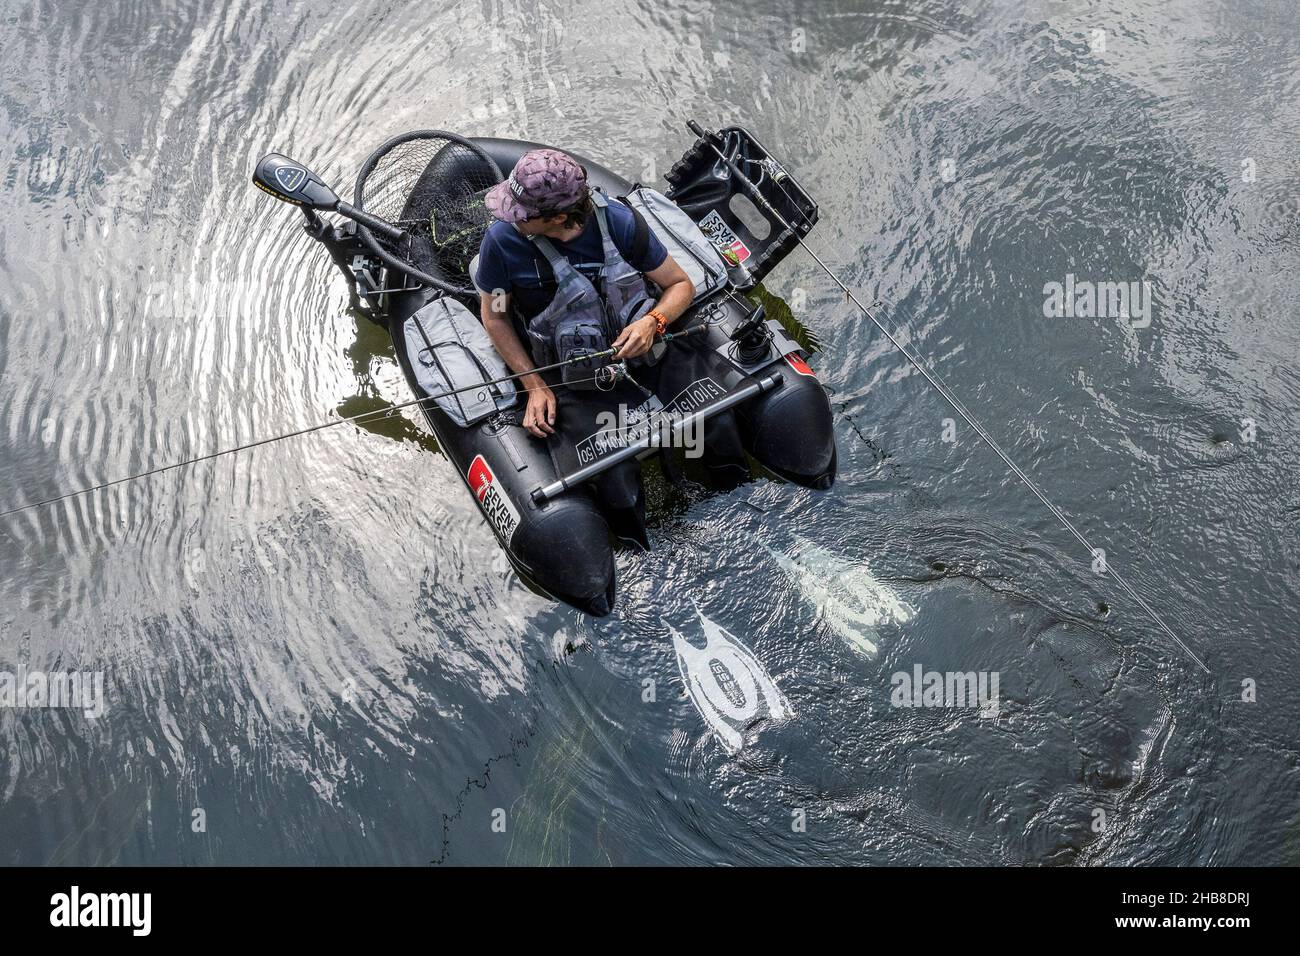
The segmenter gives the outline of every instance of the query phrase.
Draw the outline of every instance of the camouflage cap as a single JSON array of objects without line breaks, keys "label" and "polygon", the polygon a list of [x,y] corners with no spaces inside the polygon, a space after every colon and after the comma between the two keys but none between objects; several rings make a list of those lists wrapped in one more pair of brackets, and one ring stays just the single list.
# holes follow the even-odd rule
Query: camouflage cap
[{"label": "camouflage cap", "polygon": [[518,161],[507,179],[487,192],[485,199],[487,208],[495,218],[507,222],[518,222],[541,213],[565,209],[575,204],[587,191],[586,171],[568,154],[552,149],[537,149],[524,154]]}]

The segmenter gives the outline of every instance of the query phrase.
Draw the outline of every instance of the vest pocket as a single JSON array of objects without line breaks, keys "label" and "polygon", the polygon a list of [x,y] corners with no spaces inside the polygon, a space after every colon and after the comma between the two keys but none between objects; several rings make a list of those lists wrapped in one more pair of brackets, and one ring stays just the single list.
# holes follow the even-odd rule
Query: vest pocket
[{"label": "vest pocket", "polygon": [[609,349],[609,339],[602,325],[580,320],[572,322],[562,322],[555,335],[555,344],[558,361],[572,362],[562,367],[562,382],[571,388],[578,390],[595,389],[594,377],[599,367],[606,363],[607,357],[596,359],[583,357],[603,352]]}]

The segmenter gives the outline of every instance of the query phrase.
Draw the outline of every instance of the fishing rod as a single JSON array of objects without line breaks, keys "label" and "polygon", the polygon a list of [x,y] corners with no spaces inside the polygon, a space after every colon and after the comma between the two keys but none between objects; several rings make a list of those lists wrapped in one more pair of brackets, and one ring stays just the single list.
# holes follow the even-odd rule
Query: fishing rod
[{"label": "fishing rod", "polygon": [[[612,347],[599,352],[586,353],[548,365],[459,388],[449,390],[370,411],[325,422],[231,447],[119,478],[0,512],[0,518],[89,494],[121,484],[153,476],[206,461],[348,423],[361,423],[374,418],[391,416],[395,411],[471,391],[518,380],[528,376],[590,361],[616,357],[620,349]],[[692,335],[707,327],[709,323],[705,322],[678,332],[666,333],[656,338],[666,342]],[[599,381],[602,369],[594,375],[578,381]]]},{"label": "fishing rod", "polygon": [[[612,347],[603,351],[583,354],[538,368],[400,403],[376,410],[321,423],[158,467],[24,505],[0,511],[0,518],[89,494],[131,481],[138,480],[206,461],[348,423],[361,423],[405,408],[520,379],[529,375],[555,370],[571,365],[616,357],[620,349]],[[306,210],[333,212],[350,219],[394,241],[407,238],[406,230],[346,203],[316,174],[304,165],[281,154],[271,153],[263,157],[254,168],[253,181],[258,188],[279,200]],[[666,343],[693,334],[711,323],[705,322],[684,330],[655,336]],[[601,382],[604,368],[594,375],[578,381]],[[607,373],[607,380],[617,381],[618,372]]]},{"label": "fishing rod", "polygon": [[[540,372],[556,370],[571,365],[617,357],[619,349],[613,347],[603,351],[583,354],[545,366],[460,388],[392,405],[386,408],[325,422],[129,475],[29,504],[0,511],[0,518],[88,494],[124,483],[149,477],[180,468],[347,423],[361,423],[380,416],[387,416],[400,409],[515,380]],[[258,188],[277,199],[305,210],[332,212],[350,219],[394,241],[404,240],[408,234],[398,226],[346,203],[315,173],[304,165],[282,154],[272,153],[261,158],[254,169],[253,182]],[[678,332],[666,332],[655,337],[665,343],[694,334],[712,324],[708,320]],[[589,378],[579,380],[601,383],[603,371],[611,384],[627,374],[625,368],[621,377],[617,371],[600,370]]]},{"label": "fishing rod", "polygon": [[[1008,467],[1012,472],[1047,508],[1083,546],[1092,555],[1099,553],[1065,513],[1046,496],[1029,476],[1018,466],[966,408],[946,384],[900,341],[826,264],[744,173],[737,162],[722,152],[714,142],[716,134],[691,120],[686,123],[689,129],[712,149],[761,208],[794,237],[827,276],[838,285],[847,297],[888,339],[893,345],[925,378]],[[1102,564],[1106,572],[1207,675],[1211,671],[1202,660],[1172,629],[1113,566],[1108,559]],[[799,204],[792,204],[798,212]]]}]

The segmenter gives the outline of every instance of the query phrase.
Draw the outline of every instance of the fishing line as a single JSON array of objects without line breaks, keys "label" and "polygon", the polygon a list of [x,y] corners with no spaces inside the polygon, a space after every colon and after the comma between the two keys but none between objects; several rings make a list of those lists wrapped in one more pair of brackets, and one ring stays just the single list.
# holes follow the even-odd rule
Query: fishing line
[{"label": "fishing line", "polygon": [[[363,423],[375,418],[388,417],[402,409],[511,381],[515,381],[529,375],[556,370],[569,365],[617,356],[618,350],[611,348],[600,352],[583,355],[491,380],[395,404],[382,408],[313,425],[242,444],[126,476],[0,512],[0,518],[89,494],[128,482],[138,480],[243,451],[316,432],[347,423]],[[660,337],[665,342],[692,335],[709,326],[710,322],[705,321],[676,333],[666,333]],[[556,387],[570,387],[588,382],[597,383],[601,376],[599,371],[592,376],[580,378],[568,383],[557,383]],[[523,387],[516,390],[525,393],[537,390],[541,387]]]},{"label": "fishing line", "polygon": [[[292,438],[298,437],[347,423],[362,423],[376,418],[387,417],[402,409],[462,393],[517,379],[538,372],[551,370],[566,365],[589,360],[595,356],[583,356],[578,359],[566,361],[466,387],[390,405],[386,407],[309,426],[273,436],[249,442],[112,480],[0,512],[0,518],[95,492],[124,483],[149,477],[173,470]],[[569,385],[596,381],[596,375],[577,380]],[[535,391],[538,387],[516,389],[520,392]]]},{"label": "fishing line", "polygon": [[[740,168],[737,162],[728,158],[713,141],[714,134],[691,121],[688,125],[695,134],[703,139],[746,187],[758,204],[795,238],[821,269],[836,283],[846,296],[889,340],[895,347],[925,378],[1021,481],[1083,546],[1091,556],[1099,553],[1065,513],[1051,501],[988,433],[944,382],[910,349],[902,343],[828,266],[761,193]],[[1112,565],[1108,559],[1103,559],[1104,570],[1204,672],[1210,674],[1210,669]],[[809,228],[807,217],[776,177],[771,177]],[[778,161],[772,160],[781,171],[787,173]]]}]

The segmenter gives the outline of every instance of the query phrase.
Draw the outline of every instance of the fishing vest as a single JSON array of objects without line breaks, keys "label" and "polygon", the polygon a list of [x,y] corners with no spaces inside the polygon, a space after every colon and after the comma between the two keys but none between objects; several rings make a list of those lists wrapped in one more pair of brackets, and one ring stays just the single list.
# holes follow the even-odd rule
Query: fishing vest
[{"label": "fishing vest", "polygon": [[[527,328],[537,364],[546,365],[608,350],[621,331],[649,311],[653,303],[644,277],[619,252],[609,232],[607,214],[608,201],[600,189],[592,189],[591,196],[602,242],[603,262],[599,275],[601,291],[583,274],[572,266],[547,237],[535,235],[528,236],[552,266],[557,290],[548,306],[529,321]],[[562,381],[573,389],[595,388],[594,377],[603,360],[588,360],[565,365],[562,370]]]}]

